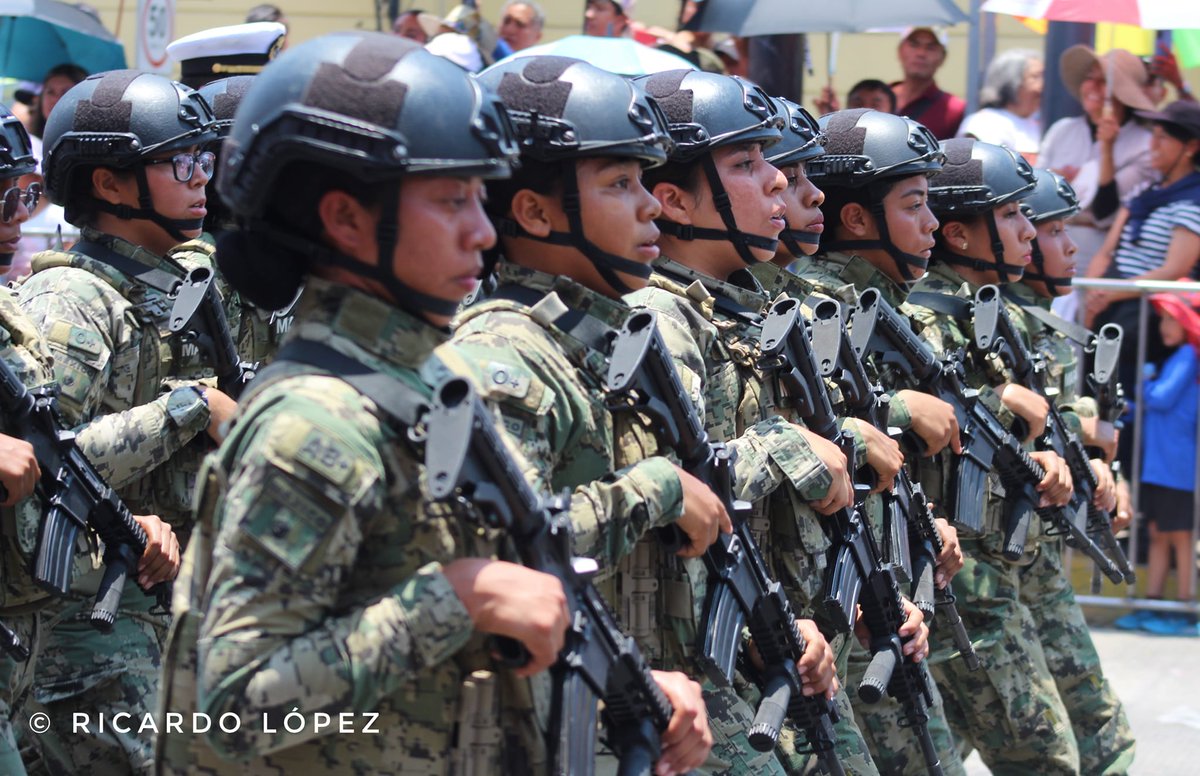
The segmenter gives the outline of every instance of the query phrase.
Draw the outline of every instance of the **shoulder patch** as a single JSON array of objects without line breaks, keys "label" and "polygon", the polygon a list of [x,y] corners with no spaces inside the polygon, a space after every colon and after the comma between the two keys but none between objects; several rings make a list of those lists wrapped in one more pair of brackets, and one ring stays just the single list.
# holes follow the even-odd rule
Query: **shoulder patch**
[{"label": "shoulder patch", "polygon": [[523,398],[528,394],[531,382],[531,377],[526,370],[499,362],[493,361],[488,363],[486,370],[489,390],[517,398]]},{"label": "shoulder patch", "polygon": [[251,508],[244,524],[244,531],[267,551],[292,571],[297,571],[312,553],[324,540],[335,520],[330,508],[338,505],[320,503],[320,497],[310,493],[307,488],[298,487],[279,473],[273,473],[265,483],[261,494]]},{"label": "shoulder patch", "polygon": [[341,489],[354,473],[353,457],[350,451],[317,428],[313,427],[307,432],[294,454],[294,459]]}]

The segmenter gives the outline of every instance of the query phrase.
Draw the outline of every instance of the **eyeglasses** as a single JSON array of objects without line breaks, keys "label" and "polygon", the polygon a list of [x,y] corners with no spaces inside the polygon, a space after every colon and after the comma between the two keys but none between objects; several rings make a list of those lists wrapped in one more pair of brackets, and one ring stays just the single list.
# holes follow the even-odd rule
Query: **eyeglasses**
[{"label": "eyeglasses", "polygon": [[2,198],[2,205],[0,205],[0,219],[5,223],[9,223],[16,217],[19,205],[23,203],[28,212],[32,212],[41,198],[42,185],[34,183],[27,188],[13,187],[5,191]]},{"label": "eyeglasses", "polygon": [[174,177],[179,182],[188,182],[192,180],[197,162],[208,179],[212,177],[215,166],[215,154],[211,151],[200,151],[192,153],[184,152],[165,159],[153,159],[145,161],[146,165],[161,164],[172,164]]}]

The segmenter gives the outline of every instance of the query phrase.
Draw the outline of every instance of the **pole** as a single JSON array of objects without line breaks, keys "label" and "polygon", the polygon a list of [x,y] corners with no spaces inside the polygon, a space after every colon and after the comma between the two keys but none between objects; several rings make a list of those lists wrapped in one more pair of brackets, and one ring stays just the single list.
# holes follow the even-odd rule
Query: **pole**
[{"label": "pole", "polygon": [[750,79],[771,95],[785,97],[798,103],[802,103],[803,89],[803,72],[806,42],[802,34],[750,36]]}]

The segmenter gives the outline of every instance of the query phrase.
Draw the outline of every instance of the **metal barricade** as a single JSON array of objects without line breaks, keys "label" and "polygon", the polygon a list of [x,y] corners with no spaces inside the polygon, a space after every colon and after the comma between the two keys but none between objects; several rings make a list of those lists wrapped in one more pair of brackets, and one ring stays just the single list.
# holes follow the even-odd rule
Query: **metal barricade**
[{"label": "metal barricade", "polygon": [[[1200,292],[1200,282],[1193,282],[1076,278],[1072,284],[1076,289],[1133,292],[1139,296],[1139,318],[1137,344],[1137,374],[1139,378],[1134,386],[1124,386],[1127,392],[1132,391],[1135,400],[1130,490],[1133,523],[1129,527],[1128,555],[1132,565],[1137,563],[1139,544],[1137,525],[1143,517],[1140,511],[1140,496],[1142,473],[1144,399],[1144,381],[1141,377],[1146,361],[1150,310],[1149,295],[1160,293],[1186,294]],[[1176,570],[1178,574],[1191,573],[1193,581],[1193,595],[1190,601],[1159,600],[1137,597],[1137,584],[1125,586],[1123,596],[1092,594],[1077,595],[1077,600],[1083,604],[1116,607],[1133,607],[1163,611],[1200,613],[1195,591],[1200,590],[1195,550],[1200,528],[1200,498],[1194,498],[1191,543],[1193,551],[1189,568]],[[1200,455],[1197,455],[1197,480],[1200,484]],[[1195,443],[1200,451],[1200,423]],[[1143,567],[1139,572],[1139,578],[1146,573]]]}]

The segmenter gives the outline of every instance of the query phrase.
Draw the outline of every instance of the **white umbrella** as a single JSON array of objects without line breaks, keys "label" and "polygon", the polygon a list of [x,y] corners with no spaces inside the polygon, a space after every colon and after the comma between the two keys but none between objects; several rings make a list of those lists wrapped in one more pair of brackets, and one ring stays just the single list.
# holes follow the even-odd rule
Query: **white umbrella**
[{"label": "white umbrella", "polygon": [[629,38],[600,37],[577,34],[553,42],[532,47],[514,53],[508,58],[548,55],[569,57],[587,62],[599,68],[624,75],[638,75],[680,69],[697,69],[690,62],[673,54],[641,44]]}]

